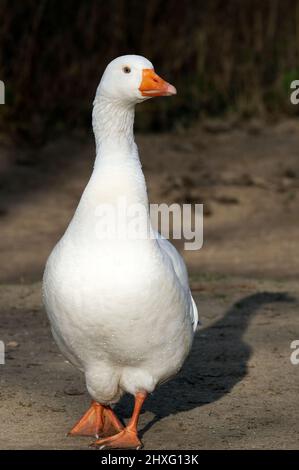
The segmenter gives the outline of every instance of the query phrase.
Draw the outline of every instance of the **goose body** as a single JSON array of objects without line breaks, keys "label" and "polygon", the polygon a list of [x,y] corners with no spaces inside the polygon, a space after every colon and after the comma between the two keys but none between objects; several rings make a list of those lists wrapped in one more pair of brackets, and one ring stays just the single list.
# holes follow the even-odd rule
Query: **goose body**
[{"label": "goose body", "polygon": [[[93,125],[96,141],[97,154],[93,173],[84,191],[76,211],[65,233],[53,250],[47,262],[43,282],[44,303],[49,317],[54,338],[64,355],[85,374],[87,389],[96,404],[103,408],[92,408],[92,417],[106,409],[126,392],[140,398],[153,391],[157,385],[167,380],[178,372],[191,348],[193,336],[198,321],[196,306],[190,292],[187,273],[183,259],[170,242],[153,231],[150,225],[146,186],[133,134],[134,106],[139,101],[161,94],[173,94],[175,89],[154,74],[152,64],[141,56],[123,56],[110,63],[106,70],[98,88],[93,108]],[[122,226],[105,237],[101,237],[101,215],[98,208],[108,204],[110,208],[117,208],[120,201],[125,201],[126,208],[136,204],[144,210],[145,216],[142,220],[145,229],[149,229],[151,236],[135,238],[125,229],[129,219],[125,218]],[[114,443],[104,442],[104,447],[136,447],[119,436]],[[148,77],[150,73],[162,81],[157,84],[157,79],[151,83]],[[86,424],[80,422],[78,427],[86,431]],[[158,91],[150,88],[160,85]],[[88,415],[89,425],[93,419]],[[126,431],[117,428],[120,434]]]}]

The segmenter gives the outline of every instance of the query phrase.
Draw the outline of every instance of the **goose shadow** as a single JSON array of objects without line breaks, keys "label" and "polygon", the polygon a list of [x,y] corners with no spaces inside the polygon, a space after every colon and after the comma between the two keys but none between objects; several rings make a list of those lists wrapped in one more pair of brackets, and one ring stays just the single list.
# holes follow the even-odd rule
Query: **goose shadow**
[{"label": "goose shadow", "polygon": [[[152,427],[158,421],[172,414],[191,410],[216,401],[225,395],[246,376],[248,361],[252,353],[252,348],[242,339],[250,321],[258,310],[265,304],[280,302],[292,302],[296,300],[286,293],[259,292],[243,298],[226,311],[223,317],[208,327],[200,329],[195,335],[193,346],[190,354],[181,371],[175,378],[161,386],[149,397],[144,406],[144,411],[151,412],[154,416],[140,432],[141,436]],[[132,405],[132,399],[125,395],[116,407],[116,411],[124,418],[129,418]]]}]

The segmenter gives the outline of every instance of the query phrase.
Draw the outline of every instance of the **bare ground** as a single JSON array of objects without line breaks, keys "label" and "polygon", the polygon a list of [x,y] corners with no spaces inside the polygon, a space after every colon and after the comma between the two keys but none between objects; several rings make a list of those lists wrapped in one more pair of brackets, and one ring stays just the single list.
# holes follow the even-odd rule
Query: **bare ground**
[{"label": "bare ground", "polygon": [[[299,382],[299,367],[290,364],[290,342],[299,338],[298,305],[298,258],[299,124],[292,121],[269,127],[256,121],[245,128],[232,128],[222,123],[208,123],[205,129],[200,128],[173,135],[139,136],[138,140],[149,188],[150,199],[154,202],[205,202],[205,245],[199,252],[185,252],[195,296],[204,326],[197,334],[191,355],[179,376],[156,391],[147,402],[140,424],[146,449],[263,448],[299,448],[297,394]],[[81,376],[60,354],[50,335],[47,319],[41,305],[40,281],[46,257],[66,226],[92,168],[93,143],[78,138],[53,143],[38,151],[29,153],[1,149],[0,174],[0,294],[1,338],[6,344],[6,364],[0,366],[0,449],[68,449],[87,448],[90,440],[85,438],[67,438],[66,433],[88,405],[88,399]],[[132,402],[126,397],[117,407],[120,416],[127,420]]]}]

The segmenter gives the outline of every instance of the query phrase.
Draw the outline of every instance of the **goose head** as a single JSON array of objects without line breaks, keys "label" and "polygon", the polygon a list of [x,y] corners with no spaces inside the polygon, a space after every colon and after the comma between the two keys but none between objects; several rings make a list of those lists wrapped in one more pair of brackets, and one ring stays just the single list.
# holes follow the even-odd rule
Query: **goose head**
[{"label": "goose head", "polygon": [[125,55],[115,59],[108,64],[103,75],[97,91],[97,96],[101,95],[112,100],[125,104],[136,104],[152,97],[161,96],[168,96],[176,94],[176,88],[168,83],[156,74],[152,63],[144,57],[136,55]]}]

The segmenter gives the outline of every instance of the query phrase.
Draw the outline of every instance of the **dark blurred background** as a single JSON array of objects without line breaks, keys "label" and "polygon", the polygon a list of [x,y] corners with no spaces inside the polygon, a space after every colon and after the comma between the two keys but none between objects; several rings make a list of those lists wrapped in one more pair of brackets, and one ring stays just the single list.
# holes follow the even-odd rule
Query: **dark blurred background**
[{"label": "dark blurred background", "polygon": [[146,0],[79,1],[75,0],[0,0],[0,78],[6,85],[6,104],[0,106],[0,282],[40,280],[47,256],[67,226],[90,175],[95,153],[91,124],[92,103],[98,82],[108,62],[121,54],[134,53],[144,55],[152,61],[158,73],[178,88],[178,96],[151,100],[137,107],[136,136],[152,202],[205,203],[205,244],[201,251],[184,253],[191,272],[198,276],[208,273],[279,277],[292,276],[298,273],[298,247],[299,132],[298,121],[299,107],[290,103],[290,83],[299,78],[299,0],[208,0],[202,1]]},{"label": "dark blurred background", "polygon": [[116,56],[128,53],[136,53],[146,56],[154,63],[157,70],[175,83],[179,91],[177,99],[153,101],[141,115],[137,122],[138,129],[159,131],[179,125],[190,125],[193,120],[207,116],[221,116],[234,113],[240,118],[269,115],[272,119],[283,114],[298,114],[298,109],[290,105],[288,99],[290,82],[299,76],[299,2],[295,0],[207,0],[203,1],[147,0],[113,0],[109,1],[47,0],[0,0],[0,78],[6,83],[6,105],[0,108],[1,135],[18,137],[24,141],[36,143],[47,141],[50,133],[76,129],[88,129],[90,125],[90,108],[97,84],[107,63]]}]

